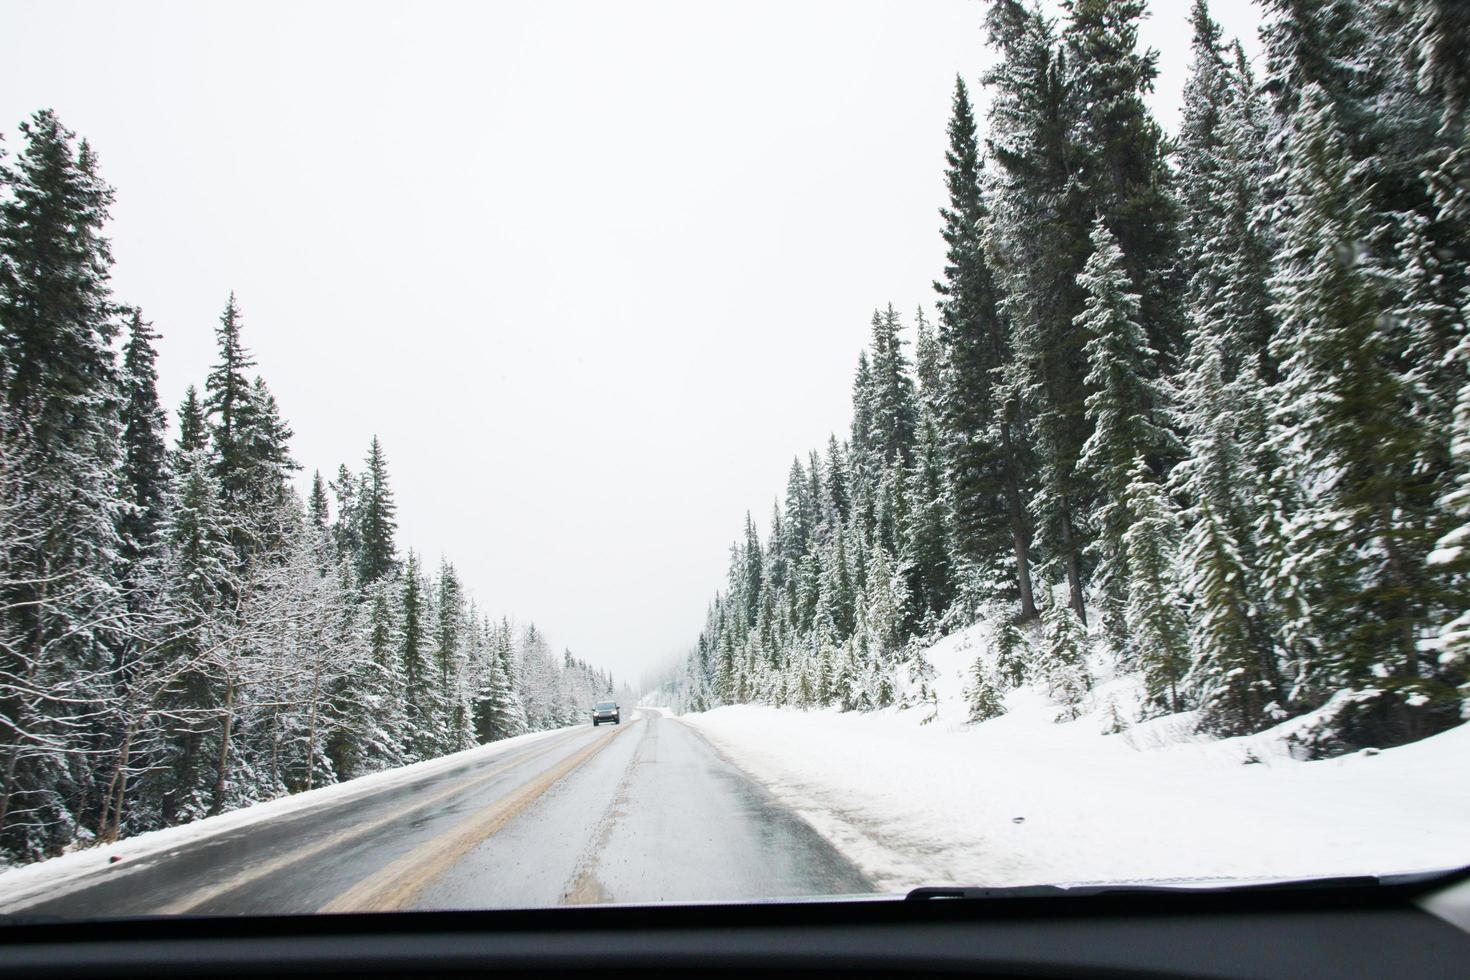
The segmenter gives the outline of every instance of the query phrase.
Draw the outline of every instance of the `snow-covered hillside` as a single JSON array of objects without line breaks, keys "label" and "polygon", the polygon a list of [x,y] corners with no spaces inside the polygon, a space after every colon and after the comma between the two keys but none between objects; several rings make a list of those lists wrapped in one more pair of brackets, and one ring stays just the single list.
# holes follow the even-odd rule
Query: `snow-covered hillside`
[{"label": "snow-covered hillside", "polygon": [[1139,683],[1132,677],[1111,677],[1097,664],[1098,681],[1079,720],[1060,723],[1044,692],[1026,685],[1007,695],[1005,716],[968,725],[964,677],[977,656],[988,656],[988,626],[981,624],[940,641],[928,654],[936,670],[937,705],[862,713],[739,705],[683,716],[737,763],[767,783],[886,890],[929,883],[1008,884],[1263,878],[1402,872],[1470,863],[1470,724],[1406,746],[1307,763],[1292,757],[1289,736],[1314,720],[1306,715],[1254,736],[1215,740],[1195,734],[1190,713],[1134,724],[1117,733],[1117,719],[1133,718]]}]

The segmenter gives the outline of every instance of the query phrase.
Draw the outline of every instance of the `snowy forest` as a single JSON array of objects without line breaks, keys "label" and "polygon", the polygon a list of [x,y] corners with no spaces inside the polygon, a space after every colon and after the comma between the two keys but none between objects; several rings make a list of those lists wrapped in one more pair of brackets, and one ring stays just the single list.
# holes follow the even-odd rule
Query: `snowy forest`
[{"label": "snowy forest", "polygon": [[558,656],[534,624],[517,629],[478,606],[448,560],[431,569],[412,549],[401,555],[385,449],[374,436],[358,471],[342,464],[329,482],[316,472],[304,501],[296,490],[290,428],[244,342],[241,310],[231,294],[215,330],[219,357],[199,390],[191,385],[171,428],[158,398],[155,332],[140,311],[115,301],[108,284],[112,258],[104,229],[114,194],[99,174],[95,153],[47,110],[21,124],[14,159],[0,158],[0,732],[0,866],[56,854],[68,846],[140,833],[525,732],[583,722],[591,703],[613,691],[613,678],[566,652]]},{"label": "snowy forest", "polygon": [[1265,0],[1260,71],[1195,0],[1191,60],[1178,135],[1168,137],[1146,107],[1157,56],[1137,43],[1142,0],[1064,0],[1057,19],[1020,0],[989,0],[982,27],[996,60],[980,81],[989,99],[981,121],[964,80],[956,79],[943,176],[949,199],[938,224],[948,251],[933,315],[879,309],[853,383],[851,432],[795,461],[764,534],[749,514],[698,642],[663,694],[687,711],[745,702],[852,710],[921,704],[929,694],[925,646],[981,619],[994,623],[995,649],[977,662],[966,694],[973,722],[1002,713],[1004,692],[1024,682],[1041,685],[1067,720],[1087,698],[1097,657],[1142,680],[1141,718],[1192,711],[1203,734],[1247,735],[1329,703],[1342,705],[1307,746],[1312,757],[1415,740],[1460,723],[1470,706],[1470,358],[1470,127],[1470,6],[1451,0]]}]

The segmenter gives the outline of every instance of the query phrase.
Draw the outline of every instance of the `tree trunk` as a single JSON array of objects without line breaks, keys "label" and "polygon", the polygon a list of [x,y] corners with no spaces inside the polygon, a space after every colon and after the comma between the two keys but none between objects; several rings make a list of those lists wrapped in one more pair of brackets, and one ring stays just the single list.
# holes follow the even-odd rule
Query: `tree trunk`
[{"label": "tree trunk", "polygon": [[[1391,506],[1388,501],[1380,501],[1377,508],[1384,550],[1387,556],[1389,577],[1397,595],[1401,597],[1408,594],[1409,590],[1401,553],[1394,535]],[[1402,607],[1404,600],[1400,598],[1396,603],[1400,627],[1405,677],[1416,678],[1420,677],[1418,649],[1415,640],[1412,619]]]},{"label": "tree trunk", "polygon": [[20,754],[20,747],[18,743],[11,746],[7,756],[5,768],[3,792],[0,792],[0,831],[3,831],[5,820],[8,814],[14,789],[14,777]]},{"label": "tree trunk", "polygon": [[117,763],[102,807],[102,814],[99,820],[99,840],[105,842],[116,841],[120,833],[120,822],[125,799],[127,777],[126,772],[130,759],[131,746],[134,735],[134,726],[130,725],[125,732],[119,751]]},{"label": "tree trunk", "polygon": [[233,720],[234,679],[232,675],[227,677],[226,697],[222,722],[221,741],[217,767],[217,772],[209,814],[214,815],[222,812],[227,780]]},{"label": "tree trunk", "polygon": [[[26,725],[37,725],[40,720],[29,716],[33,713],[27,710],[26,698],[23,692],[16,699],[16,720],[9,722],[15,733],[15,743],[11,745],[6,761],[3,783],[3,789],[0,793],[0,832],[3,832],[15,790],[15,775],[21,754],[21,744],[28,738]],[[39,590],[36,625],[32,632],[32,642],[25,668],[26,686],[34,691],[36,686],[39,655],[43,645],[42,613],[48,588],[44,577]],[[49,572],[49,567],[43,559],[41,566],[42,576]]]},{"label": "tree trunk", "polygon": [[271,720],[271,789],[273,793],[277,792],[282,784],[279,772],[280,738],[279,708],[273,708]]},{"label": "tree trunk", "polygon": [[1004,457],[1007,502],[1014,548],[1021,609],[1021,620],[1026,621],[1035,619],[1038,615],[1035,603],[1029,563],[1029,540],[1016,472],[1009,422],[1001,422],[1001,433]]},{"label": "tree trunk", "polygon": [[1061,534],[1063,551],[1066,557],[1066,570],[1071,606],[1078,616],[1081,623],[1085,628],[1088,624],[1080,574],[1080,561],[1073,530],[1069,500],[1064,494],[1061,498],[1062,511],[1061,516]]},{"label": "tree trunk", "polygon": [[320,683],[320,664],[318,660],[317,670],[314,670],[308,726],[306,790],[311,790],[314,785],[314,771],[317,719]]}]

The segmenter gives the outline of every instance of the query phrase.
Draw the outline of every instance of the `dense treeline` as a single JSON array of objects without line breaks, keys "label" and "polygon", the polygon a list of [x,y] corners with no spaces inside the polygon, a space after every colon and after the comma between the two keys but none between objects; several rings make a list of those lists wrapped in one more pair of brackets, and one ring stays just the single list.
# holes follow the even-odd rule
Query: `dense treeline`
[{"label": "dense treeline", "polygon": [[984,617],[994,621],[999,666],[978,662],[969,692],[975,720],[1002,712],[1004,690],[1027,680],[1045,685],[1068,718],[1086,701],[1096,655],[1143,677],[1145,715],[1194,710],[1203,731],[1246,734],[1332,702],[1330,717],[1309,740],[1316,753],[1422,737],[1465,716],[1470,605],[1470,393],[1465,323],[1470,305],[1470,12],[1455,0],[1266,0],[1264,79],[1257,80],[1238,43],[1227,43],[1202,0],[1192,6],[1193,56],[1179,136],[1168,139],[1145,105],[1156,57],[1137,46],[1142,0],[1065,0],[1060,21],[1016,0],[990,0],[984,26],[994,52],[987,126],[979,130],[963,79],[954,87],[941,232],[948,249],[934,325],[916,313],[911,357],[893,308],[874,314],[871,347],[858,358],[851,434],[795,463],[763,543],[750,516],[732,551],[729,579],[675,689],[692,710],[741,701],[868,708],[928,697],[925,644]]},{"label": "dense treeline", "polygon": [[575,723],[590,703],[613,690],[612,678],[566,653],[557,657],[535,625],[518,630],[478,608],[448,561],[431,571],[413,551],[400,555],[385,450],[374,437],[360,471],[342,466],[329,483],[316,474],[305,502],[292,487],[291,432],[242,339],[242,313],[231,295],[216,330],[218,358],[201,389],[188,389],[171,446],[158,396],[154,331],[139,311],[115,303],[109,290],[110,253],[103,231],[113,193],[99,177],[92,151],[44,110],[20,126],[21,147],[0,171],[0,741],[0,863],[36,859],[71,844],[149,830],[524,732]]}]

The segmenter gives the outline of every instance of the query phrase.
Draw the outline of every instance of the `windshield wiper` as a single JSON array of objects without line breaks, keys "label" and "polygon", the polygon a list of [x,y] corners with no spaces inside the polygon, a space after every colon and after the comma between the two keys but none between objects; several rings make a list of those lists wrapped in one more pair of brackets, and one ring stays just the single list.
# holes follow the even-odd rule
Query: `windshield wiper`
[{"label": "windshield wiper", "polygon": [[1004,886],[1000,887],[924,886],[909,891],[904,898],[908,901],[920,901],[954,899],[969,900],[990,900],[1087,896],[1124,893],[1208,893],[1270,891],[1312,888],[1335,888],[1360,887],[1427,882],[1451,872],[1436,871],[1384,876],[1361,875],[1230,884],[1098,884],[1067,886],[1055,885]]}]

